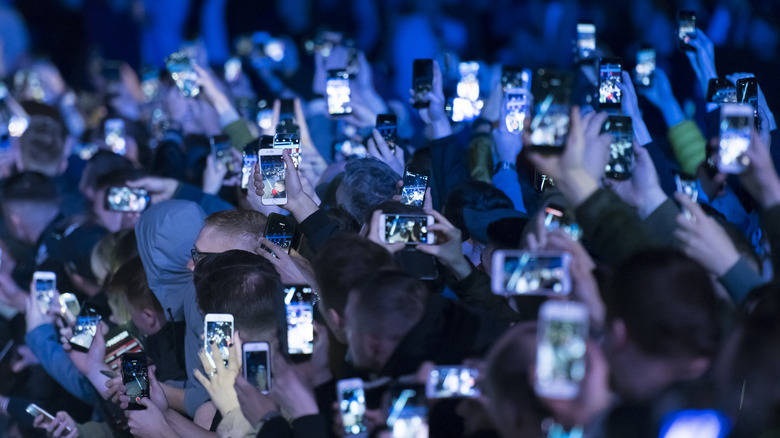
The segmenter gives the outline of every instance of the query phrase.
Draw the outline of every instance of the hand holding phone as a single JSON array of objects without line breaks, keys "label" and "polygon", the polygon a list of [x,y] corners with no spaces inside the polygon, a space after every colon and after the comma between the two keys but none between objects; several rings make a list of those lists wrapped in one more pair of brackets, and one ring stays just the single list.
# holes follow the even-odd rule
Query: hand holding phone
[{"label": "hand holding phone", "polygon": [[121,365],[122,381],[126,389],[125,393],[130,399],[128,410],[142,410],[146,408],[140,402],[141,398],[150,398],[147,358],[145,353],[140,352],[138,353],[126,353],[121,356]]},{"label": "hand holding phone", "polygon": [[404,172],[403,185],[401,195],[401,203],[418,207],[423,207],[426,191],[428,186],[429,172],[424,169],[417,169],[407,166]]},{"label": "hand holding phone", "polygon": [[195,97],[200,93],[200,89],[197,83],[198,76],[193,66],[193,62],[185,51],[179,51],[171,54],[166,60],[166,66],[177,86],[185,97]]},{"label": "hand holding phone", "polygon": [[287,217],[277,213],[270,213],[267,220],[266,227],[264,231],[264,237],[289,254],[292,246],[295,229],[294,224],[289,221]]},{"label": "hand holding phone", "polygon": [[242,365],[244,378],[251,384],[257,388],[261,393],[266,394],[270,391],[271,379],[271,365],[269,344],[265,342],[247,342],[242,344],[242,352],[243,360]]},{"label": "hand holding phone", "polygon": [[72,348],[77,351],[84,352],[88,352],[96,335],[102,316],[98,310],[87,302],[82,307],[77,319],[76,324],[73,329],[73,335],[69,341]]},{"label": "hand holding phone", "polygon": [[344,429],[344,435],[348,437],[363,438],[368,436],[368,429],[364,422],[364,416],[366,409],[366,404],[364,388],[364,384],[362,380],[358,378],[341,380],[337,384],[337,392],[339,408]]},{"label": "hand holding phone", "polygon": [[[46,428],[57,420],[57,418],[34,403],[30,403],[26,408],[25,411],[35,419],[40,416],[42,416],[42,421],[34,426],[40,428]],[[70,426],[64,426],[64,433],[70,434],[72,430]]]},{"label": "hand holding phone", "polygon": [[383,226],[384,233],[380,233],[380,239],[385,243],[404,243],[408,245],[429,244],[434,244],[435,240],[434,233],[428,227],[434,223],[434,219],[432,215],[394,214],[382,214],[380,217],[380,226]]},{"label": "hand holding phone", "polygon": [[[216,369],[217,359],[225,361],[229,358],[229,352],[228,348],[234,336],[234,317],[230,314],[222,314],[208,313],[204,319],[204,340],[203,349],[212,366]],[[216,346],[220,354],[221,358],[213,358],[211,354],[211,347],[212,343]]]},{"label": "hand holding phone", "polygon": [[694,11],[679,11],[677,21],[677,41],[679,49],[683,51],[691,51],[696,49],[689,43],[697,37],[697,33],[696,16]]},{"label": "hand holding phone", "polygon": [[107,187],[104,202],[104,206],[106,210],[120,212],[142,212],[146,210],[150,204],[150,196],[147,190],[142,188],[118,187]]},{"label": "hand holding phone", "polygon": [[264,189],[261,201],[263,205],[283,205],[287,203],[286,180],[286,165],[283,156],[283,149],[274,148],[272,149],[260,149],[259,156],[260,169],[262,173]]},{"label": "hand holding phone", "polygon": [[314,305],[318,298],[309,285],[286,285],[284,289],[285,297],[284,301],[286,318],[286,337],[287,353],[294,362],[304,361],[310,359],[314,351]]}]

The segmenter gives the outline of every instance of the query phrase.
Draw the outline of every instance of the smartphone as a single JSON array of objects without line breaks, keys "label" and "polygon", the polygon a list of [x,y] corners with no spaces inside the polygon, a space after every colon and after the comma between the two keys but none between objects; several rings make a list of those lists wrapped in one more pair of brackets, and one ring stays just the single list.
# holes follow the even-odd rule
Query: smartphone
[{"label": "smartphone", "polygon": [[622,60],[615,58],[601,58],[599,66],[599,107],[608,109],[611,108],[620,108],[622,100],[622,93],[617,84],[622,83]]},{"label": "smartphone", "polygon": [[294,99],[280,99],[280,107],[279,122],[276,127],[275,134],[291,134],[300,135],[300,127],[295,123],[294,106]]},{"label": "smartphone", "polygon": [[660,423],[660,429],[659,438],[691,437],[706,438],[725,438],[731,433],[732,427],[732,422],[724,412],[718,410],[706,409],[692,409],[688,410],[678,410],[672,411],[663,416]]},{"label": "smartphone", "polygon": [[346,70],[327,70],[326,88],[328,111],[330,115],[335,116],[347,115],[352,113],[351,101],[350,78]]},{"label": "smartphone", "polygon": [[522,88],[527,90],[530,88],[531,74],[530,70],[512,66],[503,66],[501,80],[502,89],[505,93],[510,88]]},{"label": "smartphone", "polygon": [[[41,426],[44,427],[49,424],[55,421],[55,417],[46,411],[41,408],[35,403],[31,403],[26,407],[25,411],[34,418],[39,417],[37,416],[41,415],[45,418]],[[72,431],[70,427],[65,426],[65,432],[69,434]]]},{"label": "smartphone", "polygon": [[33,284],[34,298],[42,314],[46,314],[49,312],[54,296],[56,288],[56,282],[57,278],[55,272],[43,271],[36,271],[33,276]]},{"label": "smartphone", "polygon": [[225,81],[230,83],[238,81],[241,75],[242,71],[242,65],[241,58],[235,56],[230,58],[225,62],[224,67],[224,77]]},{"label": "smartphone", "polygon": [[426,396],[428,399],[449,398],[471,398],[480,396],[480,391],[477,387],[476,384],[479,373],[477,369],[461,366],[437,366],[430,371],[426,386]]},{"label": "smartphone", "polygon": [[138,353],[144,351],[139,341],[126,330],[118,326],[109,330],[106,336],[106,347],[105,362],[111,370],[117,370],[121,374],[121,356],[127,353]]},{"label": "smartphone", "polygon": [[577,34],[577,58],[578,62],[588,61],[595,58],[596,44],[596,29],[594,24],[590,22],[582,22],[577,24],[576,28]]},{"label": "smartphone", "polygon": [[130,399],[128,410],[142,410],[147,408],[140,404],[140,398],[150,398],[147,358],[146,354],[142,352],[136,353],[126,353],[121,356],[121,368],[122,380],[126,389],[125,393]]},{"label": "smartphone", "polygon": [[58,300],[60,305],[60,314],[70,327],[77,322],[77,318],[81,308],[78,300],[74,294],[70,293],[64,293],[59,296]]},{"label": "smartphone", "polygon": [[721,108],[719,154],[718,168],[721,172],[738,174],[746,170],[749,160],[743,155],[750,146],[753,127],[753,108],[746,104],[722,104]]},{"label": "smartphone", "polygon": [[446,105],[446,109],[451,121],[456,122],[464,122],[472,121],[480,115],[483,102],[481,101],[472,101],[466,98],[460,97],[453,97]]},{"label": "smartphone", "polygon": [[287,351],[290,357],[296,361],[306,360],[310,358],[314,350],[314,322],[313,318],[314,306],[317,300],[317,296],[309,285],[288,285],[284,287],[285,297],[284,301],[285,307],[287,330]]},{"label": "smartphone", "polygon": [[234,333],[234,319],[232,314],[220,314],[210,313],[205,315],[204,334],[204,350],[212,365],[216,368],[216,363],[211,354],[211,348],[210,344],[213,343],[218,347],[221,358],[225,363],[229,357],[229,345],[232,341]]},{"label": "smartphone", "polygon": [[376,120],[376,128],[387,143],[391,150],[395,148],[397,140],[397,118],[395,114],[378,114]]},{"label": "smartphone", "polygon": [[150,197],[147,190],[142,188],[118,187],[107,187],[104,203],[105,209],[110,211],[125,212],[143,212],[150,204]]},{"label": "smartphone", "polygon": [[713,78],[708,81],[708,84],[706,96],[706,101],[709,103],[716,103],[720,104],[725,103],[737,103],[737,91],[735,86],[729,79]]},{"label": "smartphone", "polygon": [[610,156],[605,171],[605,177],[616,180],[626,180],[631,177],[634,167],[633,130],[631,117],[609,115],[602,128],[602,132],[611,134],[613,139],[610,145]]},{"label": "smartphone", "polygon": [[355,158],[356,159],[366,158],[367,154],[366,146],[360,143],[354,142],[346,138],[344,141],[334,143],[333,148],[333,154],[337,161],[343,161]]},{"label": "smartphone", "polygon": [[401,196],[401,203],[408,205],[412,205],[418,207],[422,207],[424,202],[426,191],[428,184],[429,174],[428,170],[411,168],[407,166],[404,173],[403,184]]},{"label": "smartphone", "polygon": [[536,151],[547,153],[561,153],[564,147],[569,128],[569,121],[570,111],[569,98],[571,90],[572,78],[571,74],[555,72],[541,68],[537,70],[532,86],[534,102],[534,116],[531,123],[531,148]]},{"label": "smartphone", "polygon": [[556,296],[569,294],[571,290],[571,281],[569,271],[572,256],[567,252],[553,251],[495,250],[492,257],[492,267],[491,284],[492,290],[495,294],[508,296],[515,295],[541,295]]},{"label": "smartphone", "polygon": [[407,438],[428,437],[428,409],[427,400],[425,396],[425,385],[411,385],[409,386],[399,386],[393,387],[390,391],[390,407],[387,424],[392,430],[392,437]]},{"label": "smartphone", "polygon": [[[683,194],[690,199],[693,203],[697,203],[698,199],[698,182],[696,176],[687,176],[680,174],[675,174],[676,192]],[[685,215],[690,221],[693,217],[691,213],[683,204],[682,210]]]},{"label": "smartphone", "polygon": [[148,103],[156,99],[158,96],[160,85],[159,75],[160,76],[159,70],[153,67],[146,66],[142,68],[141,79],[142,77],[141,84],[142,92],[144,97],[144,101]]},{"label": "smartphone", "polygon": [[504,97],[503,115],[504,125],[507,131],[511,133],[519,133],[523,132],[525,120],[529,113],[529,102],[527,89],[521,88],[516,88],[512,87],[506,89]]},{"label": "smartphone", "polygon": [[286,167],[283,157],[283,149],[275,148],[271,149],[259,149],[260,168],[263,176],[264,190],[261,200],[263,205],[283,205],[287,203],[287,198],[285,182]]},{"label": "smartphone", "polygon": [[193,67],[192,61],[187,53],[183,51],[171,53],[166,60],[166,66],[177,86],[185,97],[195,97],[200,93],[200,89],[197,83],[197,74]]},{"label": "smartphone", "polygon": [[568,215],[567,215],[564,207],[554,203],[550,203],[545,208],[545,218],[544,223],[545,229],[549,232],[558,229],[560,229],[570,236],[573,240],[578,241],[582,238],[583,233],[582,230],[576,222]]},{"label": "smartphone", "polygon": [[297,134],[286,134],[276,133],[273,138],[273,147],[280,149],[290,149],[290,153],[295,167],[298,168],[301,160],[300,143],[300,136]]},{"label": "smartphone", "polygon": [[409,245],[422,244],[433,244],[435,239],[433,232],[428,230],[428,226],[434,224],[434,219],[432,215],[398,214],[382,214],[380,217],[380,224],[384,224],[384,233],[379,234],[384,243],[391,243],[402,242]]},{"label": "smartphone", "polygon": [[415,59],[413,63],[413,89],[414,93],[413,100],[413,108],[426,108],[430,105],[426,102],[421,100],[421,96],[425,95],[433,90],[433,59]]},{"label": "smartphone", "polygon": [[256,121],[259,127],[263,131],[268,131],[273,128],[273,109],[268,100],[264,99],[260,99],[257,103],[257,110]]},{"label": "smartphone", "polygon": [[690,44],[690,40],[695,39],[697,35],[696,16],[694,11],[679,11],[677,19],[677,41],[679,49],[684,51],[695,50]]},{"label": "smartphone", "polygon": [[547,300],[539,309],[537,337],[537,351],[535,381],[535,391],[538,396],[547,398],[560,399],[572,399],[578,395],[580,383],[584,377],[586,370],[586,342],[588,338],[588,308],[583,304],[572,301]]},{"label": "smartphone", "polygon": [[270,391],[271,377],[270,368],[271,364],[270,357],[270,348],[268,342],[247,342],[242,345],[243,363],[243,371],[245,379],[262,393],[266,394]]},{"label": "smartphone", "polygon": [[537,193],[541,193],[547,190],[555,187],[554,180],[549,176],[541,172],[537,169],[535,169],[534,176],[534,188]]},{"label": "smartphone", "polygon": [[[457,98],[463,99],[471,104],[471,108],[460,117],[458,121],[471,121],[479,115],[481,108],[481,102],[479,101],[480,93],[480,89],[478,77],[479,71],[479,63],[475,61],[460,62],[458,67],[460,79],[456,86],[456,92]],[[457,108],[453,105],[453,112]]]},{"label": "smartphone", "polygon": [[258,156],[260,144],[259,139],[245,145],[242,155],[241,189],[247,189],[250,185],[254,169],[258,161]]},{"label": "smartphone", "polygon": [[654,47],[647,45],[642,45],[638,51],[635,70],[635,80],[638,86],[645,87],[650,87],[652,83],[652,78],[656,68],[656,52]]},{"label": "smartphone", "polygon": [[82,352],[87,352],[91,346],[99,324],[102,318],[100,312],[94,307],[88,303],[85,303],[78,314],[76,324],[73,329],[73,335],[69,341],[70,344],[74,350]]},{"label": "smartphone", "polygon": [[228,168],[228,172],[234,172],[234,159],[231,151],[232,145],[229,137],[225,135],[218,135],[210,138],[211,153],[214,158],[215,162],[221,162]]},{"label": "smartphone", "polygon": [[295,228],[293,224],[288,220],[286,216],[276,213],[269,213],[267,221],[266,228],[264,232],[264,237],[272,242],[284,250],[289,254],[292,244]]},{"label": "smartphone", "polygon": [[125,155],[126,151],[125,128],[125,121],[122,119],[107,119],[104,124],[105,143],[113,152],[119,155]]},{"label": "smartphone", "polygon": [[756,129],[760,129],[760,121],[758,111],[758,85],[755,77],[750,77],[737,80],[736,85],[736,103],[751,104],[754,110],[754,122]]},{"label": "smartphone", "polygon": [[363,420],[366,409],[366,403],[363,380],[359,378],[339,380],[337,386],[337,392],[338,400],[345,436],[361,438],[368,436],[368,430]]}]

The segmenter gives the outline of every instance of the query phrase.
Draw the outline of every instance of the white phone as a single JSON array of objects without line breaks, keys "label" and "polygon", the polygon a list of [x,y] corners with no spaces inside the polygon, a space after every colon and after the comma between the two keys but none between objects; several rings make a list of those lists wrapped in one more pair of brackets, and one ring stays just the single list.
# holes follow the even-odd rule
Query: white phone
[{"label": "white phone", "polygon": [[491,288],[495,294],[508,296],[517,295],[565,295],[571,292],[571,283],[569,269],[571,254],[564,252],[554,251],[495,250],[492,259]]},{"label": "white phone", "polygon": [[718,168],[721,172],[738,174],[745,171],[749,163],[744,154],[751,145],[751,137],[754,123],[753,119],[754,110],[751,104],[721,104],[719,155]]},{"label": "white phone", "polygon": [[259,149],[259,157],[260,169],[263,175],[264,193],[261,199],[262,205],[282,205],[287,203],[287,196],[285,182],[286,168],[284,159],[282,154],[284,149],[280,148],[274,148],[272,149]]},{"label": "white phone", "polygon": [[337,388],[339,407],[343,423],[345,436],[360,438],[368,436],[368,430],[363,420],[366,409],[366,404],[363,379],[357,378],[352,378],[338,381]]},{"label": "white phone", "polygon": [[49,311],[51,304],[54,299],[56,287],[56,275],[54,272],[44,271],[35,271],[33,278],[33,297],[36,301],[41,313],[45,314]]},{"label": "white phone", "polygon": [[266,342],[247,342],[242,345],[243,363],[243,371],[245,379],[260,390],[264,394],[269,393],[271,382],[271,365],[269,344]]},{"label": "white phone", "polygon": [[580,383],[584,377],[586,370],[586,342],[588,338],[588,310],[586,306],[580,303],[569,301],[548,300],[540,307],[538,321],[536,370],[535,377],[535,391],[538,396],[556,399],[571,399],[576,397],[579,392]]},{"label": "white phone", "polygon": [[434,233],[427,228],[434,223],[434,219],[432,215],[417,214],[382,214],[380,217],[380,225],[383,229],[380,233],[381,240],[386,243],[391,243],[402,242],[409,245],[424,244],[433,244],[435,241]]},{"label": "white phone", "polygon": [[61,308],[61,314],[68,324],[72,326],[77,322],[77,317],[80,312],[80,304],[78,300],[74,294],[70,293],[64,293],[59,296],[58,300]]},{"label": "white phone", "polygon": [[[26,408],[26,412],[34,418],[40,415],[43,415],[45,419],[42,426],[48,425],[56,420],[54,416],[49,413],[41,408],[35,403],[30,403]],[[71,427],[65,426],[65,432],[70,433],[71,431]]]},{"label": "white phone", "polygon": [[204,349],[210,361],[212,366],[216,368],[216,363],[211,355],[211,348],[210,344],[212,341],[217,345],[222,360],[225,361],[229,358],[229,353],[228,346],[232,341],[234,333],[234,317],[230,314],[220,314],[210,313],[205,316],[204,339]]},{"label": "white phone", "polygon": [[477,369],[462,366],[454,365],[452,366],[436,366],[430,372],[426,385],[426,396],[428,399],[445,398],[471,398],[480,396],[480,390],[476,387],[476,383],[479,373]]}]

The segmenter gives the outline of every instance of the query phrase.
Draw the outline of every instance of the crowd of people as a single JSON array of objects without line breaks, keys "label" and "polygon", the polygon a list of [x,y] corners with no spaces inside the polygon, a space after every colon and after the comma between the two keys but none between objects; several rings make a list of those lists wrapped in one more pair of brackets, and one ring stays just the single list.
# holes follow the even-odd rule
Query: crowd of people
[{"label": "crowd of people", "polygon": [[[780,30],[775,1],[584,2],[560,1],[277,1],[265,8],[239,1],[43,1],[1,2],[0,137],[0,435],[11,437],[471,437],[773,437],[780,428],[780,286],[773,275],[780,267],[780,138],[772,111]],[[57,52],[76,25],[74,56]],[[47,27],[43,4],[56,16],[76,19]]]}]

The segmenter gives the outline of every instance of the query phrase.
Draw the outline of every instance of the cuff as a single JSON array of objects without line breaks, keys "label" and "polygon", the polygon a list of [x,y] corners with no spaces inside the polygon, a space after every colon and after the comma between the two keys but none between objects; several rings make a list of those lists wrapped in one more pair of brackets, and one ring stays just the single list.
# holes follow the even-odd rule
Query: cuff
[{"label": "cuff", "polygon": [[743,302],[751,290],[765,282],[761,277],[749,264],[747,258],[743,255],[738,260],[724,275],[719,278],[720,283],[725,287],[729,295],[737,305]]},{"label": "cuff", "polygon": [[299,223],[298,227],[305,236],[312,236],[320,229],[330,224],[330,220],[325,210],[319,209]]}]

